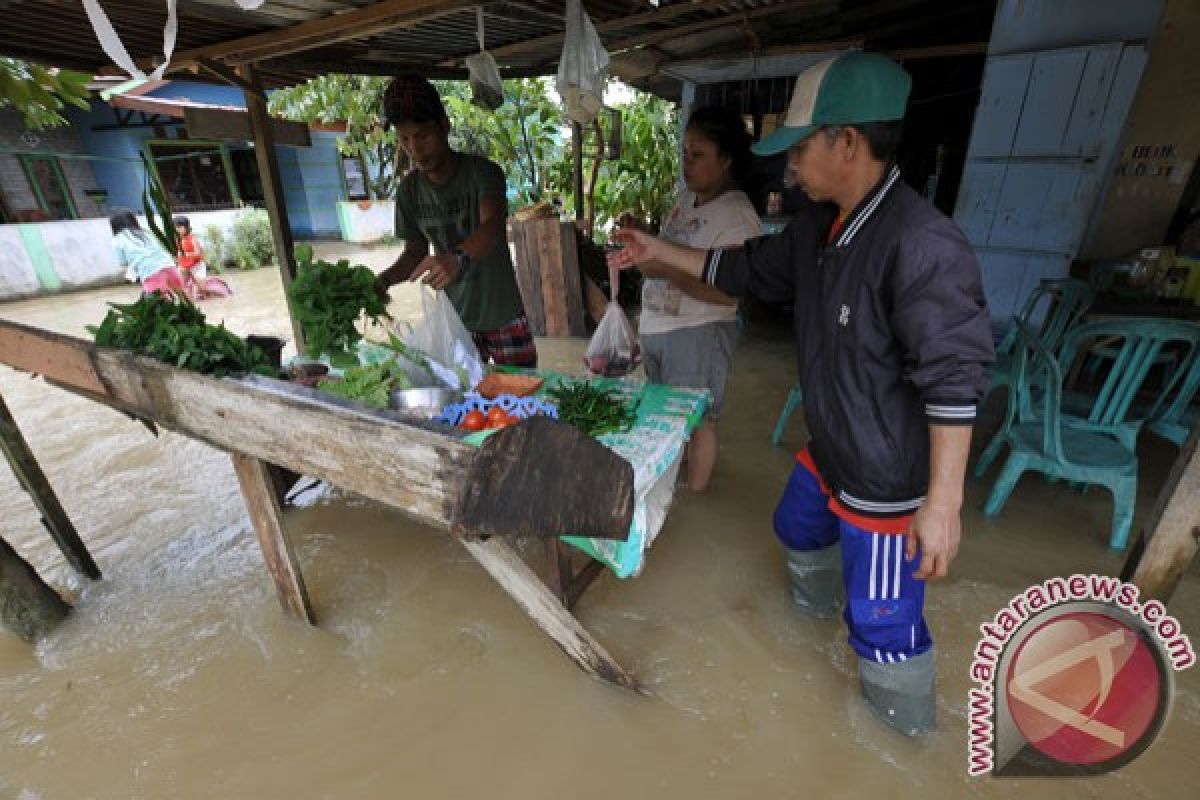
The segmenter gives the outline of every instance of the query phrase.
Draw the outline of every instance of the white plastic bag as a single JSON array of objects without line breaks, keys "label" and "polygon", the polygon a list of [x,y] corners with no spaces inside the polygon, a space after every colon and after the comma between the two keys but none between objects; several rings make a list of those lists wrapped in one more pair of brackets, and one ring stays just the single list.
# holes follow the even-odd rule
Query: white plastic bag
[{"label": "white plastic bag", "polygon": [[481,6],[477,11],[477,37],[480,49],[480,53],[465,58],[472,95],[472,104],[493,112],[504,103],[504,89],[497,65],[492,55],[486,51],[483,15],[483,10]]},{"label": "white plastic bag", "polygon": [[609,56],[590,19],[582,7],[580,0],[567,0],[565,39],[556,80],[556,87],[565,104],[567,115],[576,122],[586,125],[596,117],[603,105],[603,96],[609,62]]},{"label": "white plastic bag", "polygon": [[619,282],[619,270],[610,267],[610,301],[585,351],[584,362],[589,371],[597,375],[617,377],[629,374],[640,364],[641,356],[638,340],[628,319],[617,301]]},{"label": "white plastic bag", "polygon": [[[397,323],[397,335],[406,346],[420,352],[414,354],[417,358],[410,358],[411,368],[406,368],[407,374],[415,387],[439,385],[465,392],[474,388],[483,379],[484,367],[470,332],[466,329],[446,293],[421,287],[423,318],[413,327]],[[423,365],[418,359],[428,363]]]}]

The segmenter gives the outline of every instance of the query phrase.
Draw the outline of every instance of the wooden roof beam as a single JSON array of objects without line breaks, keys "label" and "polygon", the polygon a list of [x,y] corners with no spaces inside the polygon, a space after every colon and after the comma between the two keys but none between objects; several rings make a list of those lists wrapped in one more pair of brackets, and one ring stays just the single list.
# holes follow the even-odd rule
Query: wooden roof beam
[{"label": "wooden roof beam", "polygon": [[374,4],[340,14],[331,15],[279,29],[180,52],[173,58],[173,66],[181,68],[204,59],[220,60],[230,64],[251,63],[325,46],[350,39],[365,37],[396,28],[410,26],[479,5],[481,0],[383,0]]}]

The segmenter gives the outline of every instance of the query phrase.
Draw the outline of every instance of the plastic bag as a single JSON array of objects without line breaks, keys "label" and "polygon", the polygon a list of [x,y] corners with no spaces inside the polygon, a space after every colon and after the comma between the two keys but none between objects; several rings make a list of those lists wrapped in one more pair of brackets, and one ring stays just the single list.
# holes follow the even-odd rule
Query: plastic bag
[{"label": "plastic bag", "polygon": [[601,109],[609,62],[609,56],[590,19],[582,7],[580,0],[568,0],[566,17],[565,40],[556,79],[556,88],[564,102],[568,117],[581,124],[588,124],[595,118]]},{"label": "plastic bag", "polygon": [[610,267],[610,301],[585,351],[584,364],[593,374],[611,377],[619,377],[631,373],[641,362],[640,344],[628,319],[617,301],[619,282],[619,270]]},{"label": "plastic bag", "polygon": [[482,8],[477,8],[477,36],[480,49],[480,53],[465,58],[472,95],[472,104],[493,112],[504,103],[504,92],[502,80],[496,63],[492,55],[486,51]]},{"label": "plastic bag", "polygon": [[421,288],[423,318],[416,326],[397,323],[397,336],[409,350],[405,372],[416,388],[437,385],[465,392],[474,388],[483,378],[484,366],[470,332],[466,329],[445,292]]}]

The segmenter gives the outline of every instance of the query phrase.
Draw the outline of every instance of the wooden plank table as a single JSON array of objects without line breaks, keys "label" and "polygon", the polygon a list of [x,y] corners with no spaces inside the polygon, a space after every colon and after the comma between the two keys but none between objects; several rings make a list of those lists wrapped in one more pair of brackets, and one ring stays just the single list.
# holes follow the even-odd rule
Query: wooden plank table
[{"label": "wooden plank table", "polygon": [[[278,465],[368,497],[454,535],[457,540],[527,614],[583,670],[618,685],[637,690],[638,683],[581,624],[568,607],[598,570],[587,566],[576,576],[564,562],[556,536],[566,528],[583,536],[618,538],[627,537],[633,514],[633,470],[625,460],[569,427],[549,420],[531,420],[495,435],[483,449],[469,445],[456,432],[340,401],[324,393],[269,379],[218,379],[182,370],[124,351],[98,347],[83,340],[0,319],[0,363],[40,375],[57,386],[230,453],[282,608],[311,624],[316,620],[268,473],[268,465]],[[502,449],[519,440],[542,435],[554,438],[556,454],[575,446],[604,452],[587,469],[600,469],[601,480],[574,482],[570,470],[544,470],[528,456],[539,448],[525,440],[513,475],[540,473],[546,502],[526,508],[518,528],[545,537],[554,549],[553,589],[547,586],[502,537],[480,538],[463,529],[462,520],[479,517],[480,506],[496,499],[467,491],[481,477],[473,473],[488,449]]]}]

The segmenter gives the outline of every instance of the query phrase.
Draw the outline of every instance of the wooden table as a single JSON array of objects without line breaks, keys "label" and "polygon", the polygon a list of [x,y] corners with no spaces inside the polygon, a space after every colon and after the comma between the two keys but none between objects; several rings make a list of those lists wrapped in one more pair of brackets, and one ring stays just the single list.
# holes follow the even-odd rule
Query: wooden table
[{"label": "wooden table", "polygon": [[[591,564],[576,573],[557,535],[565,530],[590,537],[625,538],[633,517],[633,469],[624,459],[571,427],[546,419],[532,419],[492,436],[482,448],[473,447],[453,430],[346,403],[323,393],[270,379],[218,379],[182,370],[124,351],[98,347],[84,340],[0,319],[0,363],[41,375],[54,385],[230,453],[253,526],[281,605],[288,613],[313,624],[316,619],[271,479],[271,464],[309,475],[385,504],[453,536],[528,615],[582,670],[624,687],[638,689],[637,682],[578,621],[569,608],[599,569]],[[513,530],[546,538],[553,588],[546,585],[501,535],[477,536],[477,521],[488,519],[489,509],[505,515]],[[508,497],[502,492],[480,492],[479,486],[525,485],[537,473],[539,502],[492,507]]]}]

